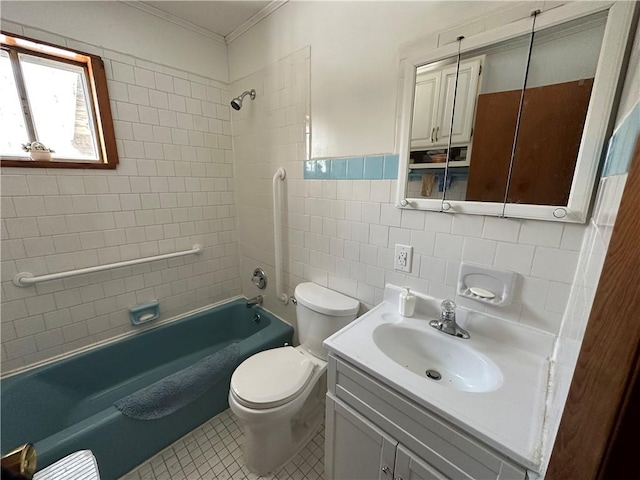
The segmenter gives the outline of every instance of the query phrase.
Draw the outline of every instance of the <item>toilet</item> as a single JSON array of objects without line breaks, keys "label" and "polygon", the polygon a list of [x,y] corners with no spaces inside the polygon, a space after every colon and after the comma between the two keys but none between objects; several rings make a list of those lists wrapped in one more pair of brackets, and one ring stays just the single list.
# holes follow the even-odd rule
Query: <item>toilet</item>
[{"label": "toilet", "polygon": [[237,367],[232,376],[229,397],[230,408],[243,425],[245,438],[243,450],[247,467],[257,475],[265,475],[276,471],[287,463],[303,448],[316,432],[323,418],[326,387],[327,352],[322,344],[324,340],[355,319],[359,308],[359,301],[313,283],[301,283],[295,289],[297,323],[300,346],[296,347],[286,346],[257,353],[247,359]]}]

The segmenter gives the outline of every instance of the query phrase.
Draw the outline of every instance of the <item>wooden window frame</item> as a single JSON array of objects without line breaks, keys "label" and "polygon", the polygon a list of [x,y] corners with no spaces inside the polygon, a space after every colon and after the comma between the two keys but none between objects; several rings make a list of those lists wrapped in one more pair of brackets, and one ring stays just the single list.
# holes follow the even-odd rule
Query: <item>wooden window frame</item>
[{"label": "wooden window frame", "polygon": [[[116,140],[108,94],[106,75],[103,61],[99,56],[4,31],[0,31],[3,35],[59,50],[58,55],[18,45],[6,45],[9,50],[49,59],[54,61],[67,63],[82,67],[85,71],[88,90],[88,94],[96,136],[96,140],[99,159],[88,161],[72,159],[54,159],[50,161],[32,161],[28,155],[22,156],[0,156],[0,167],[42,168],[103,169],[115,169],[119,163]],[[66,51],[69,55],[65,56]]]}]

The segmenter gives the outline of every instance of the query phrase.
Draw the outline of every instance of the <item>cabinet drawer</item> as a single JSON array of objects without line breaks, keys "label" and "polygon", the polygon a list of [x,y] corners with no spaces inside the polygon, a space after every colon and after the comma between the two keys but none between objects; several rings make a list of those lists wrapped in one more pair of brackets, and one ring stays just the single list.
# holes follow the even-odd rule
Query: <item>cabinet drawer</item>
[{"label": "cabinet drawer", "polygon": [[384,430],[448,477],[459,479],[506,480],[527,478],[525,469],[515,464],[451,424],[422,408],[343,361],[331,357],[331,367],[335,366],[335,375],[329,376],[332,383],[330,390],[343,402]]}]

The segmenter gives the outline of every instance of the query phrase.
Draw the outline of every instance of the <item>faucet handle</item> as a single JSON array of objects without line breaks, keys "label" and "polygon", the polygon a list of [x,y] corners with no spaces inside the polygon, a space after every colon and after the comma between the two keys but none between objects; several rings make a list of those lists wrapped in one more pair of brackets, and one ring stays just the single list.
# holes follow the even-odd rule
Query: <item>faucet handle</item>
[{"label": "faucet handle", "polygon": [[452,300],[448,299],[441,302],[441,310],[442,308],[441,314],[443,319],[455,319],[456,307],[456,303]]},{"label": "faucet handle", "polygon": [[448,299],[441,302],[441,308],[443,313],[455,313],[456,305],[456,303],[452,300]]}]

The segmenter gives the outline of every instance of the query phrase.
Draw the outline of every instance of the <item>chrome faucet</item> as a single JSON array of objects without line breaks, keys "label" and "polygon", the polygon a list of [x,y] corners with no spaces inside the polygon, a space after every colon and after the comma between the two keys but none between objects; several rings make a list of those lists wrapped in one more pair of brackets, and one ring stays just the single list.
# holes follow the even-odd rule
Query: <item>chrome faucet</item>
[{"label": "chrome faucet", "polygon": [[455,318],[456,310],[456,305],[454,301],[450,300],[444,300],[441,304],[442,312],[439,320],[430,320],[429,325],[444,333],[465,339],[471,338],[468,332],[460,327],[456,322]]},{"label": "chrome faucet", "polygon": [[256,305],[261,306],[263,302],[263,296],[261,295],[257,295],[257,296],[247,300],[246,307],[250,308]]}]

